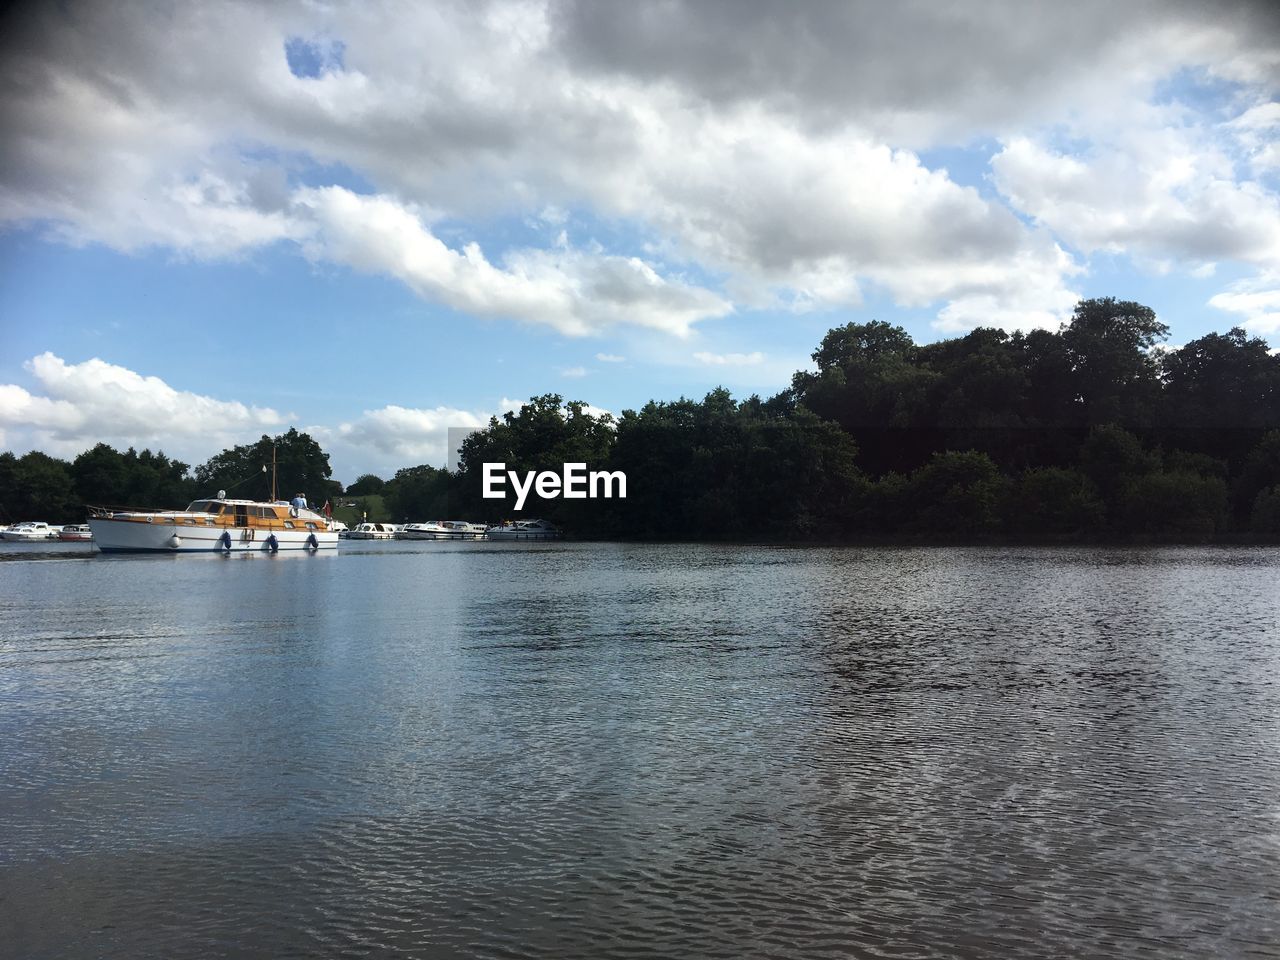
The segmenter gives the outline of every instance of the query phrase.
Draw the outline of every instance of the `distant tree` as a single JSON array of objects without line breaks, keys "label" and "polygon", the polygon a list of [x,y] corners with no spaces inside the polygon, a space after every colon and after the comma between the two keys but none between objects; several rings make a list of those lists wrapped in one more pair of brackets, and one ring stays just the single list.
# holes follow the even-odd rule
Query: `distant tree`
[{"label": "distant tree", "polygon": [[1200,475],[1187,471],[1161,471],[1148,473],[1132,479],[1126,487],[1120,513],[1114,528],[1117,532],[1136,533],[1159,539],[1185,539],[1206,540],[1225,527],[1229,516],[1227,486],[1221,478]]},{"label": "distant tree", "polygon": [[906,494],[912,509],[908,529],[919,533],[947,538],[984,537],[998,533],[1010,483],[987,454],[974,451],[946,451],[934,455],[930,462],[912,474],[907,483]]},{"label": "distant tree", "polygon": [[402,468],[383,486],[382,495],[386,511],[390,517],[398,521],[406,519],[415,522],[456,518],[450,496],[453,478],[448,471],[428,465]]},{"label": "distant tree", "polygon": [[77,494],[88,504],[103,505],[133,505],[130,498],[130,467],[122,453],[105,443],[99,443],[92,448],[83,452],[74,459],[70,468]]},{"label": "distant tree", "polygon": [[1159,469],[1160,463],[1159,457],[1147,452],[1136,435],[1115,424],[1104,424],[1093,428],[1081,446],[1079,458],[1081,470],[1095,485],[1101,496],[1113,534],[1120,532],[1121,516],[1125,509],[1126,491],[1136,478]]},{"label": "distant tree", "polygon": [[877,320],[867,324],[850,323],[829,332],[813,355],[818,372],[799,371],[793,378],[792,389],[797,400],[821,418],[836,421],[851,435],[861,451],[860,462],[874,474],[922,463],[940,442],[941,430],[935,418],[929,416],[929,401],[939,374],[920,361],[919,352],[905,330]]},{"label": "distant tree", "polygon": [[600,470],[609,460],[615,438],[613,417],[609,414],[593,415],[584,401],[564,402],[560,395],[548,394],[536,397],[500,418],[491,418],[487,428],[469,434],[460,448],[456,506],[471,518],[541,517],[579,529],[600,529],[602,511],[592,500],[544,499],[532,492],[519,515],[514,508],[515,498],[508,483],[506,500],[482,499],[483,463],[505,463],[507,471],[561,471],[564,463],[576,462],[588,464],[588,469]]},{"label": "distant tree", "polygon": [[1255,533],[1271,536],[1280,535],[1280,483],[1267,488],[1257,494],[1253,504],[1250,520],[1250,529]]},{"label": "distant tree", "polygon": [[1280,428],[1266,433],[1241,464],[1232,489],[1232,495],[1238,516],[1250,516],[1259,494],[1275,483],[1280,476]]},{"label": "distant tree", "polygon": [[386,482],[374,474],[363,474],[344,491],[347,496],[362,496],[382,493]]},{"label": "distant tree", "polygon": [[1101,529],[1105,516],[1105,507],[1095,484],[1080,471],[1058,467],[1042,467],[1028,470],[1021,475],[1009,503],[1008,528],[1017,535],[1080,538],[1095,534]]},{"label": "distant tree", "polygon": [[237,446],[223,451],[195,469],[195,481],[200,495],[213,495],[219,489],[226,489],[228,496],[264,500],[270,496],[273,444],[277,463],[277,493],[280,498],[288,499],[300,491],[317,504],[334,494],[335,485],[332,481],[328,456],[311,436],[292,428],[284,434],[274,437],[264,435],[254,444]]},{"label": "distant tree", "polygon": [[1071,367],[1076,392],[1080,399],[1085,424],[1091,425],[1113,422],[1140,429],[1151,424],[1160,393],[1159,365],[1148,350],[1168,335],[1168,326],[1158,320],[1153,309],[1137,303],[1109,298],[1082,300],[1077,304],[1071,321],[1063,328],[1061,335]]},{"label": "distant tree", "polygon": [[1237,327],[1224,334],[1210,333],[1159,357],[1164,384],[1163,412],[1155,433],[1162,444],[1206,453],[1223,460],[1241,462],[1259,441],[1266,430],[1280,426],[1280,356],[1271,355],[1267,343]]},{"label": "distant tree", "polygon": [[80,521],[84,516],[83,506],[75,493],[68,463],[37,451],[32,451],[19,458],[8,452],[0,454],[0,517],[9,522],[33,520],[59,524]]}]

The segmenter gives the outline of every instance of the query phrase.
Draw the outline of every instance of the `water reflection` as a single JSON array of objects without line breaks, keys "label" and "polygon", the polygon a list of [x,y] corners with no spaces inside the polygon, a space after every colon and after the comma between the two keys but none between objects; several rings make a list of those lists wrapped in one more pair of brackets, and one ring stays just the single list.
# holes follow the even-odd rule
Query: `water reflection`
[{"label": "water reflection", "polygon": [[1280,681],[1280,552],[1263,550],[794,549],[703,546],[376,544],[324,558],[3,564],[0,572],[0,939],[25,956],[339,956],[362,953],[456,956],[1171,956],[1265,952],[1277,939]]}]

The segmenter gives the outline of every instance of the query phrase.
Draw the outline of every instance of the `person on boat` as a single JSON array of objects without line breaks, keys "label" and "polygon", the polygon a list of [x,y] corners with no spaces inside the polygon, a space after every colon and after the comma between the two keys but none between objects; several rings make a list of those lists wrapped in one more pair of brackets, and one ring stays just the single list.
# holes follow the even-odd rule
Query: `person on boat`
[{"label": "person on boat", "polygon": [[307,509],[307,502],[305,496],[301,493],[297,493],[290,503],[294,510],[294,516],[298,515],[303,510]]}]

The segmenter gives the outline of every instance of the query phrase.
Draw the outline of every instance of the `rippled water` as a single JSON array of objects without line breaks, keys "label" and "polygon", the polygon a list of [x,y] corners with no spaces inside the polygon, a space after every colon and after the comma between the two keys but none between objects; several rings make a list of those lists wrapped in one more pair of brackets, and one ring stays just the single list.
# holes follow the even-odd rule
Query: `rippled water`
[{"label": "rippled water", "polygon": [[344,543],[338,556],[101,558],[75,550],[1,549],[0,622],[0,954],[27,957],[558,957],[1277,956],[1280,939],[1280,551],[1257,549],[780,549],[755,547]]}]

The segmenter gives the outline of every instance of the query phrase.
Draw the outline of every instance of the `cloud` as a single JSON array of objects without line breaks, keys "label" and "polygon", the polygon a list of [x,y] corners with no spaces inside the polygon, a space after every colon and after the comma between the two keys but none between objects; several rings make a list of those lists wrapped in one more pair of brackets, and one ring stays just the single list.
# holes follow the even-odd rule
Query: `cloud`
[{"label": "cloud", "polygon": [[751,366],[761,364],[766,357],[762,352],[717,354],[703,351],[693,353],[694,358],[701,364],[716,366]]},{"label": "cloud", "polygon": [[729,304],[710,291],[661,277],[639,258],[601,255],[568,250],[547,251],[523,250],[509,252],[502,267],[491,263],[476,243],[467,244],[460,252],[449,248],[428,229],[417,211],[385,196],[363,196],[341,187],[299,190],[293,202],[316,226],[305,246],[309,256],[395,276],[424,297],[476,315],[502,317],[549,325],[565,335],[581,336],[619,325],[635,325],[682,336],[699,320],[728,313]]},{"label": "cloud", "polygon": [[0,385],[0,427],[5,427],[11,443],[16,436],[53,453],[74,454],[100,441],[131,446],[161,446],[170,453],[208,450],[204,459],[221,447],[242,443],[285,423],[287,418],[274,410],[223,400],[173,388],[160,378],[142,375],[96,358],[73,365],[47,351],[23,364],[38,385],[38,394],[14,384]]},{"label": "cloud", "polygon": [[610,363],[620,363],[625,362],[626,358],[625,356],[605,353],[595,353],[595,359],[601,362]]},{"label": "cloud", "polygon": [[372,464],[374,468],[389,472],[402,467],[421,463],[444,464],[448,456],[448,431],[452,428],[477,429],[487,424],[490,414],[441,406],[427,409],[388,405],[381,408],[364,411],[358,419],[338,424],[338,428],[315,427],[309,428],[321,443],[334,448],[335,458]]},{"label": "cloud", "polygon": [[1238,314],[1242,317],[1243,326],[1252,333],[1262,335],[1280,333],[1280,276],[1262,276],[1236,283],[1227,291],[1209,298],[1209,305],[1222,310]]},{"label": "cloud", "polygon": [[[516,319],[577,337],[623,326],[675,336],[738,307],[801,310],[857,306],[869,289],[907,307],[937,307],[939,326],[950,331],[997,317],[1025,325],[1060,318],[1080,264],[1057,241],[1083,252],[1121,250],[1151,262],[1241,259],[1259,265],[1275,257],[1276,198],[1270,187],[1241,179],[1229,162],[1237,149],[1254,171],[1275,169],[1268,103],[1280,74],[1275,17],[1264,4],[1089,0],[1072,6],[807,3],[796,8],[735,0],[633,2],[487,0],[473,4],[331,5],[296,3],[173,5],[160,26],[146,4],[30,5],[17,12],[0,45],[0,221],[35,223],[66,242],[134,250],[156,246],[199,257],[242,256],[268,244],[297,245],[311,257],[395,277],[427,299],[478,317]],[[486,224],[507,216],[555,227],[584,220],[619,226],[654,252],[641,259],[623,243],[577,249],[564,231],[546,247],[485,252],[478,244],[447,245],[438,224]],[[1172,110],[1147,111],[1162,81],[1191,74],[1230,84],[1244,108],[1234,126],[1206,124]],[[970,145],[997,137],[996,197],[921,159],[931,147]],[[1132,116],[1142,120],[1128,141],[1115,131]],[[1055,130],[1087,152],[1055,147]],[[357,194],[336,181],[371,184]]]},{"label": "cloud", "polygon": [[1233,182],[1231,160],[1219,150],[1199,143],[1184,130],[1144,130],[1141,136],[1125,137],[1122,142],[1098,144],[1084,156],[1070,156],[1023,137],[1012,139],[992,161],[996,184],[1016,206],[1084,252],[1127,253],[1154,263],[1166,258],[1197,264],[1229,259],[1260,265],[1280,263],[1280,198],[1253,181]]},{"label": "cloud", "polygon": [[[499,403],[498,411],[499,417],[503,414],[517,414],[521,408],[528,401],[503,397]],[[583,403],[583,412],[593,417],[613,416],[612,411],[587,403]],[[562,415],[566,408],[562,408]]]},{"label": "cloud", "polygon": [[581,366],[574,366],[563,368],[559,371],[561,376],[567,378],[581,378],[587,376],[587,371],[585,367]]},{"label": "cloud", "polygon": [[922,145],[966,141],[976,134],[1054,119],[1083,103],[1108,106],[1146,91],[1154,79],[1191,64],[1211,65],[1217,75],[1241,82],[1274,83],[1280,71],[1274,48],[1279,25],[1272,4],[1230,2],[1212,4],[1143,0],[1117,5],[1106,0],[1084,0],[1073,5],[973,3],[940,7],[929,3],[862,4],[822,0],[788,7],[754,0],[665,0],[659,5],[617,0],[573,0],[549,5],[553,46],[580,74],[675,86],[721,108],[757,102],[776,112],[801,116],[808,127],[841,125],[852,118],[885,139]]}]

